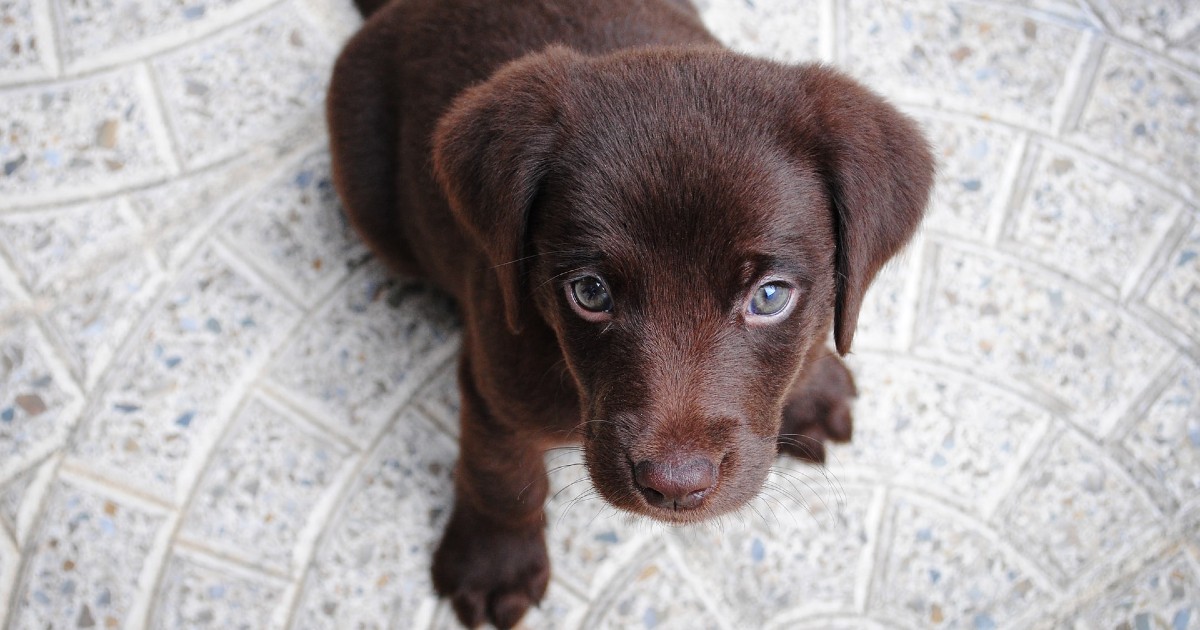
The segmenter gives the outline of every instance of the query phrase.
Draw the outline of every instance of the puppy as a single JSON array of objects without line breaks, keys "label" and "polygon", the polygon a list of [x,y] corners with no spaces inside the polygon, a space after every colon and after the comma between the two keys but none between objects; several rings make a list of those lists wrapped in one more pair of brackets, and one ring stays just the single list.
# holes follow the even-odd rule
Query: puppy
[{"label": "puppy", "polygon": [[456,297],[465,324],[458,376],[463,406],[454,509],[432,563],[433,584],[466,626],[512,627],[544,594],[550,572],[544,539],[545,449],[581,439],[590,477],[605,500],[625,510],[675,524],[698,521],[738,509],[757,494],[778,451],[821,462],[824,439],[849,440],[853,378],[825,343],[831,328],[838,354],[849,351],[865,291],[882,265],[909,240],[924,213],[933,173],[931,154],[917,126],[876,95],[829,67],[785,65],[741,56],[719,46],[686,0],[393,0],[388,4],[360,0],[368,21],[342,52],[334,71],[327,106],[336,187],[352,222],[373,251],[398,273],[427,279]]}]

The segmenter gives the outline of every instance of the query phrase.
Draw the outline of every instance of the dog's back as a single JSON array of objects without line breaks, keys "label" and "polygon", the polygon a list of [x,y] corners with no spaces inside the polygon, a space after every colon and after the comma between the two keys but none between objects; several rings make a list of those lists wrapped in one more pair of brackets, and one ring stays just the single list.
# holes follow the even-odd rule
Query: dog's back
[{"label": "dog's back", "polygon": [[397,272],[426,277],[461,298],[462,267],[479,261],[468,260],[471,248],[453,224],[443,196],[432,177],[429,159],[431,137],[438,119],[465,88],[483,81],[507,62],[558,43],[588,55],[647,45],[717,45],[687,0],[391,0],[357,0],[368,21],[345,48],[335,68],[327,105],[335,184],[351,221],[373,250]]}]

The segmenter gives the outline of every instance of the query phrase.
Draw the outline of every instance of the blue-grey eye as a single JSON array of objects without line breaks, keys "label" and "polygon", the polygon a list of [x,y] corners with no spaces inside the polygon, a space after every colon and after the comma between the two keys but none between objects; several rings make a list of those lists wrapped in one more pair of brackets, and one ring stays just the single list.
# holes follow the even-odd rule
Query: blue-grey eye
[{"label": "blue-grey eye", "polygon": [[761,316],[769,316],[778,314],[788,305],[793,289],[788,285],[781,282],[768,282],[758,287],[750,302],[748,309],[751,314]]},{"label": "blue-grey eye", "polygon": [[612,300],[606,287],[600,278],[593,276],[587,276],[571,282],[571,290],[576,303],[584,310],[596,313],[607,312],[612,309]]}]

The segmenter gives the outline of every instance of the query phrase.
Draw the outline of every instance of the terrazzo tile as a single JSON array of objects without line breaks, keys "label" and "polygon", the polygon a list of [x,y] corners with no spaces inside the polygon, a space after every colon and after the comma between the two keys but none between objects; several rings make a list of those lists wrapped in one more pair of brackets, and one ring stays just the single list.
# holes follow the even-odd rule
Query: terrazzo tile
[{"label": "terrazzo tile", "polygon": [[1139,393],[1172,355],[1165,343],[1111,305],[1081,292],[1073,285],[1055,277],[946,245],[937,253],[937,277],[917,319],[916,344],[921,355],[1016,380],[1072,406],[1074,420],[1087,432],[1106,431],[1116,410]]},{"label": "terrazzo tile", "polygon": [[30,467],[7,480],[0,488],[0,522],[5,523],[17,542],[22,545],[27,539],[41,503],[46,493],[56,466],[56,462],[52,459]]},{"label": "terrazzo tile", "polygon": [[[1144,298],[1144,302],[1200,344],[1200,220],[1194,220],[1189,232],[1166,258],[1161,267],[1155,269],[1155,277]],[[1193,216],[1199,216],[1194,210]]]},{"label": "terrazzo tile", "polygon": [[341,209],[332,185],[328,149],[322,147],[285,171],[262,190],[236,206],[222,232],[234,248],[267,267],[273,276],[288,284],[294,293],[310,301],[319,298],[348,274],[366,254],[366,248],[354,233]]},{"label": "terrazzo tile", "polygon": [[1177,203],[1139,180],[1130,179],[1121,171],[1084,155],[1049,145],[1039,147],[1027,193],[1011,219],[1003,246],[1022,256],[1040,261],[1116,297],[1130,271],[1148,252],[1159,244],[1178,210]]},{"label": "terrazzo tile", "polygon": [[42,39],[36,20],[33,0],[8,0],[0,4],[0,84],[15,81],[33,80],[43,78],[48,75],[47,60],[42,49],[48,46],[52,49],[52,43]]},{"label": "terrazzo tile", "polygon": [[140,572],[166,516],[158,512],[131,505],[70,482],[59,482],[53,490],[21,582],[15,614],[10,621],[12,629],[55,627],[117,627],[125,623],[137,591]]},{"label": "terrazzo tile", "polygon": [[62,446],[76,421],[81,405],[79,393],[61,368],[57,366],[46,341],[36,330],[32,322],[28,322],[0,333],[0,478],[7,478]]},{"label": "terrazzo tile", "polygon": [[1149,504],[1103,453],[1069,432],[1063,432],[1028,471],[1000,512],[1001,525],[1017,543],[1034,555],[1039,562],[1054,569],[1060,580],[1067,583],[1094,567],[1114,562],[1161,529]]},{"label": "terrazzo tile", "polygon": [[953,512],[899,496],[894,499],[886,515],[890,536],[888,551],[877,575],[868,609],[877,617],[902,620],[917,628],[993,628],[1024,627],[1018,622],[1024,614],[1048,603],[1050,593],[1010,550],[999,547],[975,525]]},{"label": "terrazzo tile", "polygon": [[1181,553],[1148,567],[1120,583],[1113,591],[1104,595],[1086,609],[1080,616],[1095,628],[1117,628],[1126,629],[1160,628],[1174,630],[1188,630],[1200,623],[1200,576],[1194,563]]},{"label": "terrazzo tile", "polygon": [[377,446],[342,506],[336,509],[301,590],[291,627],[295,629],[322,628],[386,628],[390,619],[412,620],[423,606],[433,605],[433,591],[428,572],[431,556],[451,507],[451,474],[456,452],[455,444],[416,413],[403,412]]},{"label": "terrazzo tile", "polygon": [[1117,34],[1152,49],[1163,50],[1171,42],[1183,39],[1200,27],[1200,7],[1189,0],[1101,0],[1093,3],[1099,13]]},{"label": "terrazzo tile", "polygon": [[727,622],[722,620],[706,606],[709,594],[698,592],[684,577],[686,572],[661,553],[643,555],[641,561],[632,565],[629,572],[613,581],[611,589],[603,599],[596,600],[582,626],[588,628],[637,628],[706,630],[730,627]]},{"label": "terrazzo tile", "polygon": [[866,353],[855,358],[854,374],[861,393],[855,405],[856,425],[853,441],[833,451],[845,467],[869,472],[871,476],[895,485],[936,493],[980,515],[999,501],[1023,462],[1023,454],[1030,449],[1052,420],[1050,414],[1018,396],[958,372]]},{"label": "terrazzo tile", "polygon": [[812,62],[820,59],[820,43],[821,5],[818,0],[757,0],[750,2],[743,0],[700,0],[695,3],[706,25],[715,36],[732,49],[747,54],[792,63]]},{"label": "terrazzo tile", "polygon": [[129,196],[129,206],[143,224],[146,239],[162,263],[169,268],[179,268],[207,234],[209,230],[252,186],[260,175],[250,162],[236,159],[202,171],[173,179],[163,184],[135,192]]},{"label": "terrazzo tile", "polygon": [[896,627],[894,619],[889,623],[861,616],[829,616],[820,615],[811,617],[803,616],[798,619],[787,619],[781,623],[773,624],[768,627],[776,630],[788,629],[793,630],[889,630]]},{"label": "terrazzo tile", "polygon": [[228,22],[230,18],[245,14],[267,3],[262,0],[197,0],[185,2],[170,0],[54,0],[68,69],[72,71],[118,61],[125,57],[144,56],[152,50],[177,45]]},{"label": "terrazzo tile", "polygon": [[310,317],[268,371],[270,381],[293,397],[321,422],[347,433],[364,446],[403,403],[409,399],[428,372],[454,355],[455,321],[447,299],[420,286],[386,279],[380,267],[373,263],[352,276],[317,314]]},{"label": "terrazzo tile", "polygon": [[268,138],[279,135],[283,128],[305,122],[304,115],[320,113],[334,52],[318,32],[300,18],[293,1],[285,3],[196,45],[156,58],[153,64],[179,150],[189,168],[206,165],[237,154]]},{"label": "terrazzo tile", "polygon": [[853,344],[854,350],[873,349],[905,349],[911,338],[911,318],[906,315],[915,307],[913,303],[916,297],[911,289],[909,280],[920,271],[921,248],[914,242],[883,267],[871,284],[861,307]]},{"label": "terrazzo tile", "polygon": [[8,534],[3,531],[3,527],[0,527],[0,620],[7,619],[13,590],[16,583],[18,569],[21,559],[19,551],[15,545],[9,538]]},{"label": "terrazzo tile", "polygon": [[1200,153],[1194,149],[1200,144],[1200,81],[1125,48],[1113,45],[1105,48],[1091,93],[1075,128],[1068,134],[1073,142],[1088,147],[1120,164],[1177,178],[1184,188],[1200,178]]},{"label": "terrazzo tile", "polygon": [[80,382],[92,384],[149,303],[160,278],[153,264],[135,244],[141,241],[141,229],[126,217],[120,201],[115,198],[53,210],[15,214],[0,218],[0,247],[19,263],[19,270],[35,297],[53,303],[46,316],[68,354],[71,369]]},{"label": "terrazzo tile", "polygon": [[460,399],[457,376],[457,361],[451,361],[436,374],[430,381],[413,399],[413,403],[420,406],[423,411],[440,427],[451,435],[457,437],[459,431]]},{"label": "terrazzo tile", "polygon": [[164,148],[157,145],[153,117],[143,75],[137,68],[123,68],[74,81],[46,84],[5,92],[0,100],[0,204],[0,208],[94,195],[152,181],[169,173],[170,167]]},{"label": "terrazzo tile", "polygon": [[350,455],[349,449],[288,417],[287,412],[254,397],[235,417],[233,426],[214,452],[208,467],[198,485],[180,532],[182,536],[234,557],[284,573],[292,570],[298,536],[310,519],[319,500],[328,492]]},{"label": "terrazzo tile", "polygon": [[245,570],[222,565],[214,561],[176,553],[169,560],[160,583],[156,603],[149,627],[162,629],[209,628],[251,630],[268,628],[272,611],[282,600],[284,585],[264,576],[259,576]]},{"label": "terrazzo tile", "polygon": [[550,495],[546,505],[546,536],[552,562],[553,575],[579,592],[593,596],[631,556],[647,537],[647,523],[633,516],[618,512],[598,497],[583,465],[582,455],[580,451],[556,449],[548,452],[545,458],[551,481]]},{"label": "terrazzo tile", "polygon": [[1189,362],[1172,380],[1170,384],[1148,409],[1138,417],[1131,431],[1122,443],[1153,476],[1152,488],[1165,490],[1167,508],[1172,509],[1189,502],[1196,502],[1199,506],[1200,488],[1200,366]]},{"label": "terrazzo tile", "polygon": [[982,240],[986,234],[992,214],[991,205],[1001,192],[1003,174],[1018,135],[1007,127],[974,120],[937,118],[918,114],[917,119],[929,136],[938,165],[937,178],[924,226],[927,231],[949,234],[975,240]]},{"label": "terrazzo tile", "polygon": [[798,479],[805,471],[793,469],[771,475],[767,497],[754,502],[758,506],[722,526],[684,529],[672,532],[685,570],[713,588],[712,594],[740,627],[762,628],[771,620],[797,610],[818,611],[853,611],[860,563],[871,542],[866,514],[872,501],[872,492],[866,488],[824,489],[815,494]]},{"label": "terrazzo tile", "polygon": [[891,3],[880,0],[849,0],[843,5],[849,29],[844,46],[846,67],[874,88],[903,102],[930,104],[968,111],[1045,129],[1051,125],[1055,103],[1080,37],[1079,30],[998,7],[954,2]]},{"label": "terrazzo tile", "polygon": [[193,450],[193,445],[207,443],[214,431],[219,430],[246,379],[256,373],[267,354],[297,315],[293,308],[212,252],[206,249],[167,291],[144,325],[131,337],[134,341],[126,355],[119,357],[87,411],[88,421],[71,451],[88,465],[116,479],[134,480],[142,490],[172,502],[183,489],[174,485],[183,464],[204,454]]}]

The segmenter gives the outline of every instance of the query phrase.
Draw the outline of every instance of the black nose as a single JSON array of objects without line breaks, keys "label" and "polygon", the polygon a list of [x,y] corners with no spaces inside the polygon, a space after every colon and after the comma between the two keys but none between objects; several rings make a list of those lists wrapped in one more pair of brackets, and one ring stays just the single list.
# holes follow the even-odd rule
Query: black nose
[{"label": "black nose", "polygon": [[707,493],[716,481],[717,475],[716,466],[706,457],[694,457],[683,461],[665,460],[661,461],[645,460],[638,462],[634,467],[634,478],[647,502],[651,505],[662,508],[679,510],[697,508],[704,500]]}]

